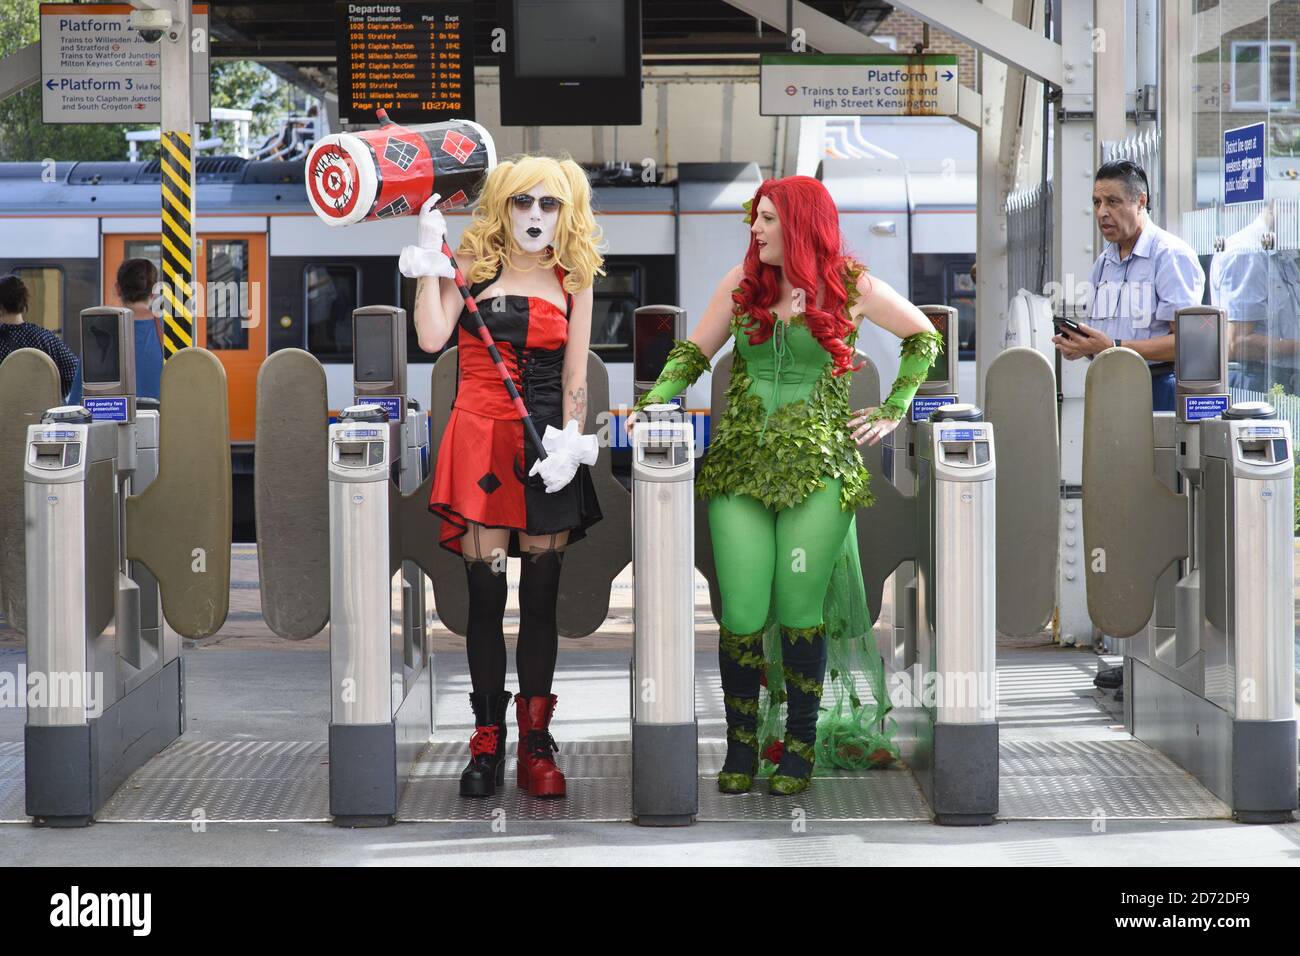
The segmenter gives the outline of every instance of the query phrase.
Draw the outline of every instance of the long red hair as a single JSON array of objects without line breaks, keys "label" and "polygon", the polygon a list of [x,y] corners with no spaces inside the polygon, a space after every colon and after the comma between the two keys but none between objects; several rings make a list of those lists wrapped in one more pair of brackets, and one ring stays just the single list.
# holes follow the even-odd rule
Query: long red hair
[{"label": "long red hair", "polygon": [[[853,260],[845,253],[837,209],[823,183],[807,175],[764,180],[751,200],[749,223],[755,221],[760,200],[766,196],[774,206],[779,220],[783,247],[783,267],[761,263],[753,233],[744,260],[739,292],[733,293],[734,314],[750,316],[744,327],[752,346],[766,342],[773,334],[774,320],[769,308],[779,299],[782,268],[795,289],[805,290],[804,316],[811,333],[833,358],[835,376],[862,367],[853,363],[853,350],[844,342],[855,326],[844,315],[848,295],[842,276],[844,266]],[[819,287],[823,291],[819,302],[815,293]]]}]

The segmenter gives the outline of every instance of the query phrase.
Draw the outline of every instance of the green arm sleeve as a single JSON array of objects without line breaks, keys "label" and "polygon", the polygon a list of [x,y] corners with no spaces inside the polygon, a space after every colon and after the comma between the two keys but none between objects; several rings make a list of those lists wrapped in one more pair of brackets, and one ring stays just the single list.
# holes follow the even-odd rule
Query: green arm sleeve
[{"label": "green arm sleeve", "polygon": [[653,387],[636,402],[633,411],[640,411],[647,405],[667,402],[697,380],[711,365],[697,345],[689,340],[675,340],[674,345],[667,358],[664,368]]},{"label": "green arm sleeve", "polygon": [[903,418],[920,385],[925,382],[930,368],[943,347],[942,335],[936,331],[915,333],[902,341],[899,373],[886,400],[868,416],[868,422],[884,419],[897,421]]}]

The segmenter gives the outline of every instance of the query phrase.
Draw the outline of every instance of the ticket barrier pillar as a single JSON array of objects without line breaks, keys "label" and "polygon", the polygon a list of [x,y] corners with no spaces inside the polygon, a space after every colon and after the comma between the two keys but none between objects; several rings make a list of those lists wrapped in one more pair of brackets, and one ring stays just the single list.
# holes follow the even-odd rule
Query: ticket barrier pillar
[{"label": "ticket barrier pillar", "polygon": [[29,692],[25,733],[26,807],[37,826],[87,826],[127,777],[184,731],[183,676],[178,635],[200,638],[218,631],[228,607],[231,502],[225,376],[217,359],[202,350],[186,349],[174,356],[164,371],[161,403],[134,397],[133,318],[128,309],[96,308],[82,312],[84,405],[53,407],[28,429],[24,460],[27,667]]},{"label": "ticket barrier pillar", "polygon": [[[1089,613],[1105,633],[1125,640],[1126,725],[1131,733],[1169,756],[1226,803],[1240,822],[1270,823],[1291,820],[1297,807],[1297,766],[1294,685],[1293,461],[1291,427],[1266,403],[1232,404],[1226,388],[1226,324],[1222,310],[1196,306],[1175,314],[1176,412],[1151,415],[1149,374],[1143,360],[1128,349],[1109,350],[1097,358],[1087,378],[1084,442],[1084,515]],[[1161,455],[1158,437],[1172,429],[1172,449]],[[1160,466],[1173,460],[1173,488]]]},{"label": "ticket barrier pillar", "polygon": [[676,404],[648,406],[649,420],[637,423],[633,430],[633,536],[635,603],[634,651],[631,665],[633,784],[633,821],[642,826],[689,826],[698,811],[698,728],[695,711],[694,566],[682,556],[694,554],[694,427]]},{"label": "ticket barrier pillar", "polygon": [[437,538],[436,520],[411,502],[427,484],[427,444],[423,417],[407,397],[406,314],[400,307],[372,306],[353,310],[354,404],[328,425],[325,375],[319,362],[305,350],[287,349],[274,353],[259,372],[255,485],[263,608],[267,623],[281,637],[304,640],[329,625],[331,662],[330,813],[339,826],[379,826],[393,823],[410,769],[428,743],[432,730],[432,679],[429,650],[431,615],[425,604],[425,570],[411,551]]}]

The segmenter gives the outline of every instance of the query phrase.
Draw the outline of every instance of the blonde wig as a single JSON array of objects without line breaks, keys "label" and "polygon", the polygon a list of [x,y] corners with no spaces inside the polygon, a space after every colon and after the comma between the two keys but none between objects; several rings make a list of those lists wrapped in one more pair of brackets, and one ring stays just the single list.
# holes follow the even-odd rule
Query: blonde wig
[{"label": "blonde wig", "polygon": [[499,266],[510,264],[509,251],[513,245],[509,204],[513,196],[527,191],[540,181],[546,193],[561,201],[554,240],[540,262],[546,269],[558,264],[568,273],[563,285],[569,293],[576,293],[592,285],[596,274],[603,275],[601,248],[602,234],[595,222],[591,207],[591,191],[585,172],[572,158],[557,159],[546,156],[522,155],[498,164],[487,177],[473,213],[473,221],[462,235],[458,252],[473,260],[467,277],[471,284],[487,280],[495,275]]}]

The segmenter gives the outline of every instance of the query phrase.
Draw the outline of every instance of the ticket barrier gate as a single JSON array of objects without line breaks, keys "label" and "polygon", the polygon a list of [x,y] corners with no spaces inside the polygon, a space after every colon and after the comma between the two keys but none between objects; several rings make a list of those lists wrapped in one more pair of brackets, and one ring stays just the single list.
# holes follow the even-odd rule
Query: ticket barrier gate
[{"label": "ticket barrier gate", "polygon": [[[600,435],[598,461],[589,468],[603,518],[588,529],[584,539],[564,553],[557,606],[557,626],[560,637],[579,638],[595,633],[607,620],[614,581],[633,559],[632,495],[612,473],[611,438],[604,437],[611,427],[608,372],[596,352],[589,351],[587,366],[588,410],[582,433]],[[643,675],[655,679],[647,694],[657,697],[657,703],[647,711],[633,710],[634,718],[646,722],[646,733],[633,732],[633,765],[638,766],[640,745],[661,731],[648,729],[664,720],[673,724],[686,723],[683,701],[690,700],[690,726],[694,727],[693,681],[687,697],[681,697],[682,668],[690,667],[693,676],[693,658],[673,651],[662,657],[643,643],[636,659],[653,668]],[[417,559],[431,578],[438,619],[449,631],[464,636],[468,622],[468,598],[463,560],[436,544],[436,520]],[[693,799],[681,783],[665,779],[654,785],[653,779],[658,770],[649,770],[639,778],[651,782],[643,797],[634,797],[633,817],[645,825],[679,825],[694,815]],[[450,348],[439,357],[431,374],[431,459],[435,459],[456,398],[458,375],[458,348]],[[413,495],[403,500],[403,507],[427,510],[432,477]],[[638,615],[637,634],[671,635],[674,642],[682,639],[681,632],[670,627],[646,628]],[[677,482],[681,476],[671,471],[672,454],[654,465],[669,465],[669,475],[656,471],[657,477]],[[638,692],[633,674],[632,694]]]},{"label": "ticket barrier gate", "polygon": [[[1016,635],[1038,633],[1050,620],[1054,609],[1058,479],[1054,376],[1048,360],[1031,348],[1004,351],[991,365],[986,382],[987,416],[968,406],[948,406],[957,397],[943,362],[917,397],[940,404],[924,416],[944,408],[940,421],[914,421],[910,414],[894,433],[894,472],[903,488],[882,479],[889,450],[883,443],[859,448],[877,501],[855,517],[867,601],[874,621],[879,618],[886,581],[906,562],[916,562],[915,579],[905,583],[894,609],[897,628],[878,638],[904,757],[922,785],[938,824],[989,824],[998,810],[995,631]],[[705,502],[696,503],[696,566],[708,580],[715,619],[721,612]],[[878,405],[881,393],[879,373],[861,351],[855,357],[863,366],[851,379],[851,404],[854,409]],[[731,356],[720,359],[713,372],[712,413],[716,421],[725,411]],[[996,470],[993,436],[995,426],[1013,459],[1039,463],[1032,475],[1017,469]],[[945,335],[945,354],[952,347],[948,307],[922,307]],[[996,564],[1014,569],[1019,578],[1005,583],[993,570]],[[1019,508],[995,509],[996,498],[1019,502]]]},{"label": "ticket barrier gate", "polygon": [[329,784],[331,817],[339,826],[375,826],[393,823],[410,768],[429,741],[432,730],[433,694],[423,560],[438,529],[427,509],[427,433],[417,405],[406,396],[406,315],[401,308],[370,306],[353,311],[355,404],[329,425],[324,370],[308,352],[289,348],[272,354],[259,373],[255,481],[262,600],[267,624],[280,636],[299,641],[330,625],[331,699]]},{"label": "ticket barrier gate", "polygon": [[[84,405],[58,406],[59,376],[43,353],[25,349],[6,360],[0,376],[0,405],[40,422],[28,425],[21,451],[25,532],[20,540],[6,521],[4,548],[25,554],[23,627],[27,637],[28,709],[24,740],[27,812],[38,826],[87,826],[128,776],[184,732],[183,675],[178,636],[200,638],[216,633],[225,620],[229,593],[231,496],[225,373],[216,358],[202,349],[182,349],[165,365],[160,402],[134,397],[133,317],[127,309],[98,308],[82,311]],[[6,481],[0,495],[13,500],[13,481]]]},{"label": "ticket barrier gate", "polygon": [[1166,754],[1230,807],[1240,822],[1270,823],[1290,820],[1297,807],[1297,754],[1294,686],[1293,460],[1291,426],[1264,403],[1231,404],[1227,389],[1225,323],[1223,310],[1196,306],[1176,313],[1176,413],[1151,413],[1150,378],[1143,360],[1129,349],[1110,349],[1095,360],[1086,379],[1083,478],[1088,614],[1107,635],[1126,639],[1124,648],[1125,720],[1128,731]]}]

